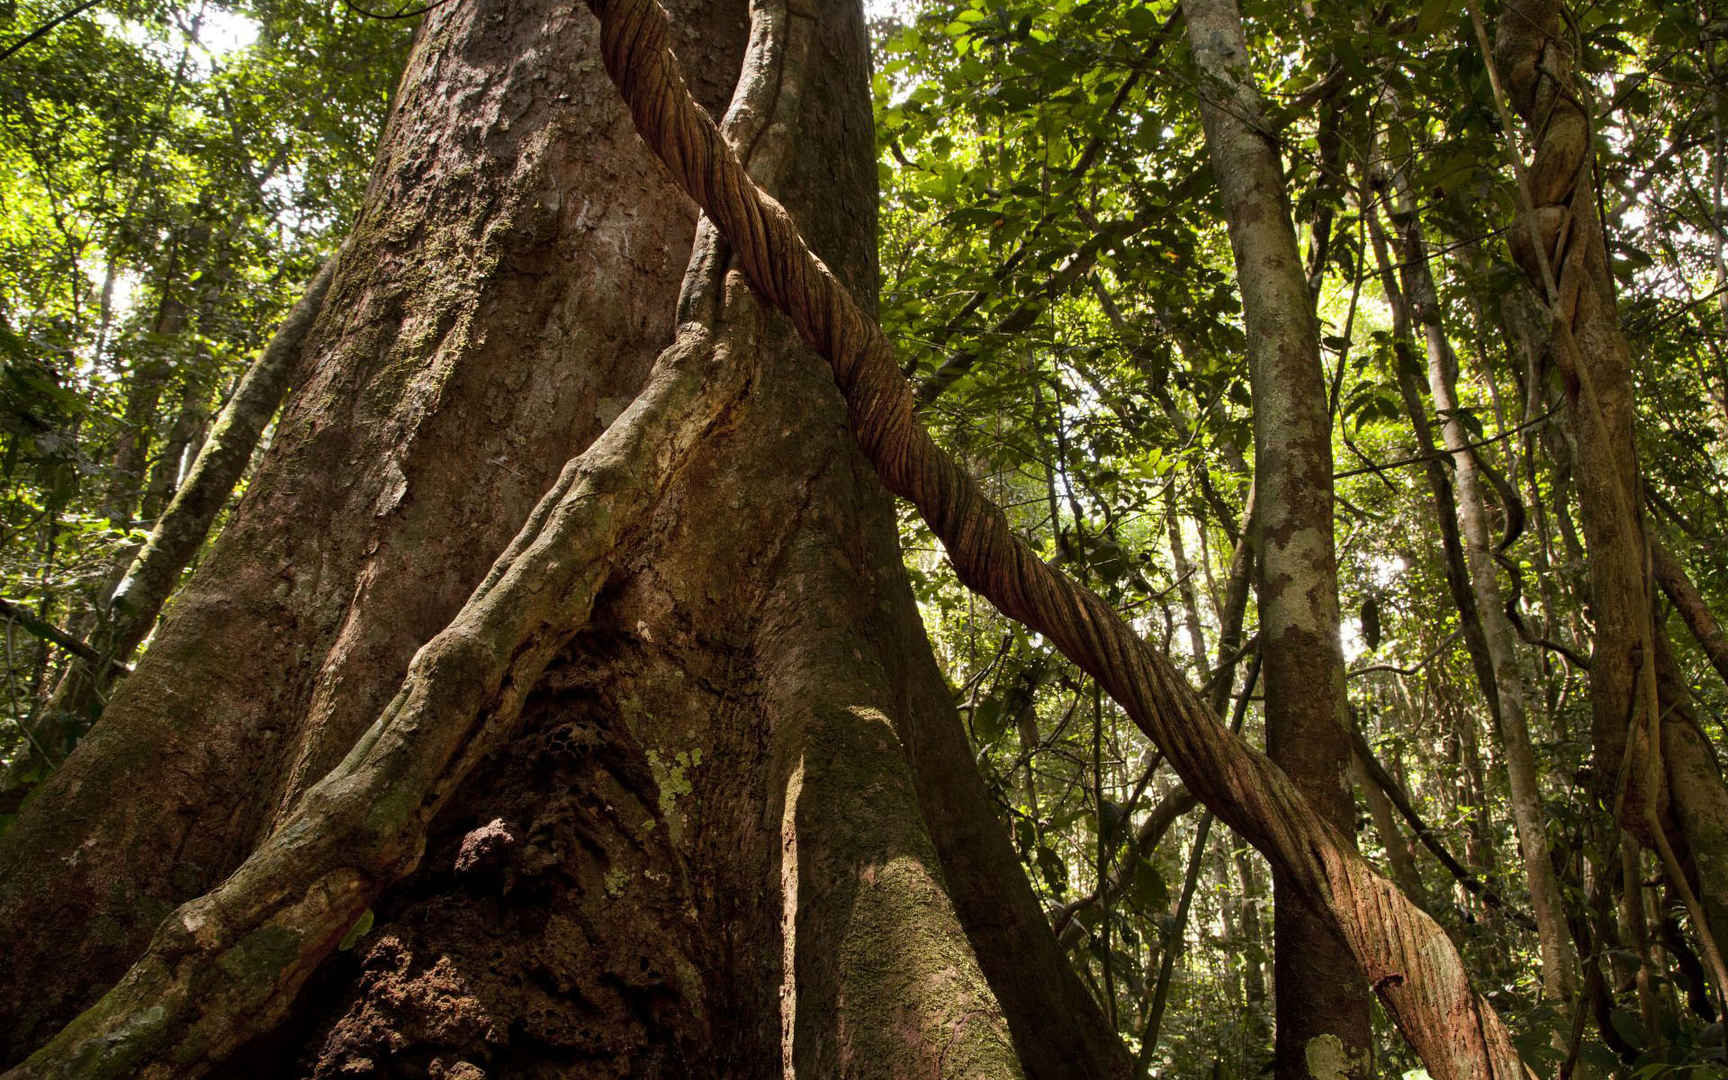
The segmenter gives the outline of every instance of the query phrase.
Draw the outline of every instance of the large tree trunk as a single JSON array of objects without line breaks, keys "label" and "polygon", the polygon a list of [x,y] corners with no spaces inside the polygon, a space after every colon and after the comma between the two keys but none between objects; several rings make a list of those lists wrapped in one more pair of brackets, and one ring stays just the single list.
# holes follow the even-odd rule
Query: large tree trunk
[{"label": "large tree trunk", "polygon": [[[273,1075],[473,1075],[880,1075],[1125,1076],[1127,1057],[1064,962],[988,805],[899,567],[889,503],[850,437],[828,373],[735,284],[722,302],[698,283],[679,319],[716,321],[724,354],[666,355],[654,385],[679,377],[679,362],[755,372],[649,471],[596,571],[587,622],[550,627],[543,675],[512,689],[513,659],[482,713],[521,712],[489,758],[464,750],[418,805],[437,812],[424,850],[352,853],[338,899],[312,895],[268,928],[325,904],[315,931],[370,902],[375,925],[316,975],[318,992],[288,1008],[309,963],[336,945],[310,931],[262,973],[222,968],[222,996],[174,1003],[175,1040],[127,1042],[164,1074],[216,1067],[230,1046],[286,1013],[286,1028],[240,1051],[248,1066]],[[352,812],[340,779],[361,774],[380,745],[422,752],[392,726],[416,708],[435,720],[449,634],[432,635],[504,588],[492,557],[565,505],[529,512],[560,469],[605,430],[628,441],[644,410],[630,406],[672,330],[695,221],[638,141],[598,62],[590,16],[566,4],[481,2],[437,9],[420,32],[362,217],[308,346],[307,375],[244,502],[96,732],[30,802],[6,840],[0,911],[40,928],[0,981],[9,1057],[27,1052],[128,967],[171,907],[209,890],[276,829],[215,904],[298,858],[298,823]],[[777,24],[789,45],[752,71],[772,91],[750,119],[791,146],[778,186],[827,260],[863,293],[873,289],[873,170],[862,23],[853,4],[833,0],[807,19],[758,3],[756,28]],[[681,5],[677,46],[711,110],[726,102],[748,33],[742,4]],[[72,1048],[152,979],[172,989],[177,956],[218,945],[175,936],[213,908],[187,904],[125,983],[54,1045]],[[24,1074],[71,1075],[80,1067],[52,1046]],[[231,1005],[260,986],[256,1018]]]},{"label": "large tree trunk", "polygon": [[[1245,36],[1235,0],[1184,0],[1190,39],[1203,84],[1200,109],[1232,243],[1248,334],[1254,415],[1259,607],[1265,674],[1268,751],[1320,815],[1347,837],[1353,836],[1355,812],[1348,772],[1350,753],[1345,724],[1346,703],[1333,535],[1330,424],[1319,354],[1319,329],[1298,249],[1277,150],[1262,132],[1264,110],[1249,67]],[[1349,950],[1323,914],[1302,903],[1292,881],[1274,866],[1276,1064],[1279,1080],[1303,1080],[1311,1075],[1367,1076],[1370,1047],[1370,996]]]}]

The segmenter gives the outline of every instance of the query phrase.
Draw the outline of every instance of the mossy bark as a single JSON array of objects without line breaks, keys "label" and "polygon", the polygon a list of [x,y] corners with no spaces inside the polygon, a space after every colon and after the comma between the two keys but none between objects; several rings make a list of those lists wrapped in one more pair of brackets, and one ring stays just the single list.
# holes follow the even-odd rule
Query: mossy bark
[{"label": "mossy bark", "polygon": [[[269,829],[282,793],[327,772],[391,698],[414,650],[448,622],[558,471],[633,395],[672,327],[670,304],[688,253],[694,215],[682,209],[637,208],[661,183],[645,155],[631,155],[627,119],[578,72],[593,47],[584,16],[543,5],[513,10],[468,4],[428,22],[406,73],[351,254],[307,343],[303,377],[247,495],[96,730],[33,796],[0,846],[0,910],[41,930],[56,947],[20,951],[0,975],[7,1058],[26,1052],[121,974],[171,907],[219,882]],[[716,45],[716,64],[736,71]]]}]

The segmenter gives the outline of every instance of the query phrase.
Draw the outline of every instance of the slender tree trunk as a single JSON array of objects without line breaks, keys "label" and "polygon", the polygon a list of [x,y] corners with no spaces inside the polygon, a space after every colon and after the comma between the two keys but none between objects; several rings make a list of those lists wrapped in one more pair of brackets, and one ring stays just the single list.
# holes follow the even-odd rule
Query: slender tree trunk
[{"label": "slender tree trunk", "polygon": [[[195,337],[179,368],[180,399],[173,419],[154,458],[142,494],[139,516],[142,521],[155,523],[180,483],[189,447],[195,455],[209,421],[207,409],[210,390],[199,368],[210,366],[211,360],[201,337]],[[233,281],[233,266],[219,261],[204,272],[199,279],[199,301],[193,329],[210,328],[221,298]],[[210,246],[213,255],[229,246],[234,229],[232,225]]]},{"label": "slender tree trunk", "polygon": [[179,485],[190,463],[187,457],[196,455],[209,422],[208,401],[211,391],[204,381],[189,371],[183,378],[174,418],[151,467],[139,513],[141,520],[153,523],[158,519]]},{"label": "slender tree trunk", "polygon": [[1687,573],[1684,566],[1669,550],[1663,541],[1651,537],[1653,567],[1656,580],[1679,612],[1687,627],[1719,675],[1728,685],[1728,636]]},{"label": "slender tree trunk", "polygon": [[209,245],[209,227],[197,226],[192,235],[181,237],[170,250],[160,272],[160,293],[157,310],[146,333],[134,345],[140,355],[133,357],[118,438],[110,461],[108,481],[101,508],[102,514],[121,528],[131,527],[144,489],[150,445],[154,437],[161,394],[173,372],[162,353],[174,345],[186,326],[190,309],[183,293],[188,263],[195,263]]},{"label": "slender tree trunk", "polygon": [[[1319,330],[1291,219],[1278,153],[1262,130],[1264,109],[1252,77],[1241,19],[1234,0],[1184,0],[1189,37],[1201,78],[1201,116],[1231,238],[1247,325],[1254,410],[1259,599],[1269,753],[1322,815],[1347,837],[1355,830],[1348,772],[1349,750],[1344,724],[1345,696],[1333,538],[1330,427],[1319,354]],[[1304,1080],[1324,1063],[1334,1076],[1366,1077],[1370,1051],[1369,996],[1343,943],[1322,917],[1304,906],[1275,866],[1277,1073],[1281,1080]]]},{"label": "slender tree trunk", "polygon": [[1457,392],[1458,364],[1442,323],[1439,298],[1429,266],[1426,242],[1414,201],[1401,173],[1393,173],[1392,208],[1406,297],[1426,348],[1429,388],[1451,461],[1455,502],[1482,641],[1492,676],[1487,692],[1502,747],[1511,796],[1511,807],[1540,944],[1544,995],[1564,1012],[1575,995],[1575,967],[1561,894],[1550,856],[1536,760],[1530,737],[1524,676],[1514,650],[1513,629],[1504,608],[1490,540],[1486,501]]},{"label": "slender tree trunk", "polygon": [[1251,852],[1245,849],[1237,849],[1232,858],[1240,887],[1240,923],[1244,940],[1244,1033],[1248,1049],[1244,1071],[1245,1075],[1259,1075],[1261,1062],[1272,1049],[1272,1037],[1267,1025],[1266,953],[1260,912],[1266,900],[1263,880]]},{"label": "slender tree trunk", "polygon": [[1379,219],[1371,212],[1369,230],[1386,298],[1393,314],[1394,330],[1395,377],[1425,468],[1435,505],[1435,522],[1441,537],[1444,569],[1448,590],[1458,611],[1460,626],[1479,689],[1491,712],[1499,707],[1496,680],[1459,527],[1459,513],[1452,480],[1437,449],[1417,372],[1420,366],[1411,351],[1412,322],[1406,294],[1394,274]]},{"label": "slender tree trunk", "polygon": [[1187,557],[1182,534],[1181,520],[1176,512],[1174,491],[1172,487],[1167,516],[1167,531],[1190,650],[1197,673],[1204,673],[1207,654],[1204,632],[1199,615],[1197,595],[1192,578],[1194,570]]},{"label": "slender tree trunk", "polygon": [[1438,709],[1448,728],[1457,735],[1458,764],[1462,774],[1461,802],[1470,808],[1465,820],[1465,857],[1470,865],[1478,869],[1484,877],[1493,877],[1497,863],[1497,848],[1493,841],[1494,831],[1488,817],[1486,774],[1482,754],[1479,725],[1475,714],[1458,706],[1454,701],[1443,699]]},{"label": "slender tree trunk", "polygon": [[1389,875],[1405,894],[1421,903],[1425,895],[1425,890],[1415,865],[1412,851],[1397,824],[1390,798],[1358,753],[1352,757],[1352,772],[1386,852]]},{"label": "slender tree trunk", "polygon": [[100,715],[116,679],[153,628],[181,574],[201,546],[243,472],[263,430],[280,403],[290,369],[321,306],[331,278],[332,261],[323,268],[258,361],[252,367],[217,422],[217,428],[166,511],[157,520],[146,543],[115,571],[87,644],[98,659],[76,658],[63,671],[43,712],[38,743],[10,769],[4,786],[9,790],[29,787],[23,778],[40,775],[66,755]]}]

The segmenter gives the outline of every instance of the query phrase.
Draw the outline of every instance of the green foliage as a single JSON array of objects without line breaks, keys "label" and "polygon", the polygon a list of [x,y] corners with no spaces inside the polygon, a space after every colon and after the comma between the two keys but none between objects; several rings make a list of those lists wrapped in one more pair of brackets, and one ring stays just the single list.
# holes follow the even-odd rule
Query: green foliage
[{"label": "green foliage", "polygon": [[[873,25],[883,201],[883,320],[915,379],[963,368],[925,415],[1034,547],[1128,612],[1154,644],[1190,659],[1186,584],[1208,654],[1194,662],[1196,682],[1218,661],[1218,609],[1249,482],[1252,414],[1232,253],[1215,205],[1183,33],[1172,6],[1121,0],[950,0],[913,6]],[[1322,353],[1333,395],[1339,562],[1352,702],[1369,741],[1446,845],[1516,904],[1527,903],[1496,745],[1445,578],[1433,500],[1399,380],[1401,363],[1426,387],[1421,340],[1400,351],[1367,227],[1393,171],[1407,178],[1431,249],[1444,329],[1461,359],[1461,422],[1516,498],[1493,494],[1503,593],[1532,635],[1589,654],[1588,584],[1559,372],[1541,349],[1503,238],[1518,202],[1486,71],[1462,3],[1432,0],[1382,10],[1357,3],[1294,6],[1246,0],[1246,28],[1304,249],[1321,267]],[[1579,8],[1570,31],[1597,123],[1598,162],[1619,306],[1636,360],[1640,448],[1654,525],[1678,545],[1715,611],[1728,610],[1728,549],[1716,535],[1728,509],[1728,312],[1718,251],[1728,17],[1669,5]],[[1108,911],[1080,908],[1088,945],[1071,955],[1134,1042],[1193,823],[1185,820],[1139,862],[1123,844],[1097,858],[1097,830],[1128,835],[1172,782],[1162,769],[1133,797],[1156,754],[1107,702],[1096,761],[1088,681],[976,604],[946,571],[923,526],[906,517],[903,534],[915,591],[1031,880],[1054,909],[1097,892],[1100,873],[1128,882]],[[1266,1058],[1267,1000],[1253,997],[1243,955],[1265,951],[1267,884],[1245,881],[1221,844],[1181,939],[1185,950],[1156,1062],[1171,1075],[1253,1075]],[[1591,756],[1588,676],[1549,648],[1520,644],[1552,837],[1575,916],[1585,910],[1580,845],[1604,811],[1581,796]],[[1425,894],[1541,1071],[1554,1067],[1558,1004],[1539,1000],[1534,937],[1480,907],[1436,862],[1417,860]],[[1668,627],[1716,744],[1728,695],[1675,616]],[[1682,1010],[1664,1044],[1679,1062],[1707,1028]],[[1587,1024],[1579,1058],[1606,1073],[1620,1064]],[[1363,810],[1361,844],[1377,860],[1410,836],[1381,837]],[[1415,1068],[1390,1031],[1381,1031],[1382,1073]],[[1018,715],[1020,672],[1042,671]],[[1185,574],[1171,549],[1172,523],[1184,546]]]},{"label": "green foliage", "polygon": [[[347,227],[366,182],[376,135],[407,44],[406,27],[361,17],[342,6],[266,0],[232,3],[126,0],[103,4],[70,18],[0,62],[0,594],[77,635],[89,633],[115,577],[170,493],[176,473],[225,395]],[[64,662],[60,654],[13,627],[8,638],[0,765],[23,751]],[[16,42],[66,9],[47,0],[17,0],[0,11],[0,40]]]},{"label": "green foliage", "polygon": [[[1106,597],[1203,684],[1221,661],[1222,602],[1251,483],[1253,414],[1236,268],[1217,206],[1196,103],[1201,94],[1174,5],[1136,0],[932,0],[875,21],[884,324],[915,379],[954,378],[925,412],[941,441],[971,468],[1031,546]],[[113,0],[67,21],[0,64],[0,594],[81,635],[95,624],[104,592],[172,481],[181,427],[194,435],[352,219],[407,39],[406,26],[303,0]],[[1534,638],[1588,655],[1592,626],[1563,375],[1542,348],[1504,239],[1518,202],[1485,65],[1457,0],[1294,5],[1244,0],[1247,34],[1292,210],[1321,289],[1316,304],[1333,417],[1338,562],[1352,705],[1366,740],[1446,846],[1516,905],[1525,903],[1498,750],[1449,591],[1419,443],[1399,377],[1428,378],[1420,342],[1399,342],[1368,226],[1396,173],[1410,185],[1440,291],[1438,319],[1462,361],[1460,419],[1509,488],[1495,495],[1502,592]],[[903,519],[907,570],[986,778],[1034,887],[1053,911],[1072,909],[1075,963],[1131,1043],[1139,1041],[1166,939],[1181,951],[1154,1065],[1168,1075],[1257,1076],[1268,1059],[1270,882],[1256,860],[1215,835],[1186,925],[1173,923],[1196,823],[1190,816],[1143,848],[1137,834],[1175,782],[1134,727],[1039,638],[989,612],[952,578],[923,525]],[[1728,306],[1722,250],[1728,18],[1717,5],[1583,5],[1567,25],[1590,105],[1615,297],[1633,351],[1649,521],[1680,553],[1714,611],[1728,611]],[[1572,916],[1589,916],[1581,847],[1606,813],[1583,796],[1592,755],[1587,676],[1548,645],[1520,644],[1549,823]],[[1533,936],[1481,906],[1425,855],[1415,862],[1421,892],[1544,1075],[1571,1031],[1557,1003],[1539,999]],[[1611,987],[1612,1033],[1642,1048],[1622,1062],[1595,1026],[1585,1028],[1578,1060],[1601,1073],[1701,1075],[1722,1033],[1680,1007],[1678,977],[1664,969],[1669,1026],[1651,1037],[1623,986]],[[13,626],[7,630],[0,764],[25,750],[64,657]],[[1675,616],[1667,625],[1709,736],[1724,746],[1728,695]],[[49,0],[12,0],[0,9],[0,40],[15,41],[65,9]],[[1402,825],[1383,835],[1363,804],[1361,846],[1376,861],[1411,843]],[[1415,1068],[1389,1029],[1380,1031],[1381,1072]],[[1258,702],[1234,673],[1250,740],[1262,739]],[[127,472],[127,448],[139,446],[146,471]]]}]

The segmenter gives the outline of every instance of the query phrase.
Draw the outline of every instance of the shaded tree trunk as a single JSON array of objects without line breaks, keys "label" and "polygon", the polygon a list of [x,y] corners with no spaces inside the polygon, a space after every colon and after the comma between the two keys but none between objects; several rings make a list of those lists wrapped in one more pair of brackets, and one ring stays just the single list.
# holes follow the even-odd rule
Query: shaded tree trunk
[{"label": "shaded tree trunk", "polygon": [[185,329],[190,311],[185,294],[188,263],[193,265],[209,243],[209,229],[199,225],[191,235],[178,238],[165,259],[160,274],[160,292],[157,309],[146,332],[132,345],[138,354],[132,358],[119,432],[109,465],[109,474],[100,512],[120,528],[130,528],[143,493],[151,443],[154,437],[161,395],[173,372],[162,353],[167,345],[175,341]]},{"label": "shaded tree trunk", "polygon": [[1728,685],[1728,636],[1687,573],[1684,566],[1661,540],[1651,537],[1651,551],[1654,574],[1658,583],[1680,614],[1689,631],[1724,682]]},{"label": "shaded tree trunk", "polygon": [[175,417],[163,439],[161,448],[152,464],[139,512],[141,520],[155,522],[181,483],[201,445],[210,421],[209,406],[210,388],[196,373],[188,372],[182,380]]},{"label": "shaded tree trunk", "polygon": [[[1200,111],[1229,229],[1247,326],[1254,412],[1259,604],[1269,753],[1323,817],[1348,838],[1354,833],[1333,532],[1330,425],[1319,353],[1319,330],[1293,227],[1278,152],[1263,130],[1265,111],[1252,77],[1241,19],[1234,0],[1184,0],[1189,36],[1201,80]],[[1324,1063],[1333,1075],[1366,1076],[1370,1053],[1369,994],[1344,944],[1322,915],[1306,907],[1278,867],[1274,866],[1277,1075],[1283,1080],[1304,1080]]]},{"label": "shaded tree trunk", "polygon": [[[1530,735],[1524,674],[1514,650],[1513,630],[1501,597],[1488,527],[1486,499],[1457,392],[1458,364],[1441,319],[1440,302],[1415,201],[1401,172],[1392,172],[1391,211],[1409,318],[1419,327],[1427,358],[1428,387],[1452,468],[1456,525],[1462,542],[1468,588],[1474,599],[1473,610],[1463,613],[1472,650],[1480,649],[1487,668],[1484,690],[1504,755],[1513,817],[1539,937],[1544,995],[1565,1014],[1575,994],[1575,968],[1559,884],[1551,862],[1536,761]],[[1425,415],[1416,418],[1419,427],[1427,423]]]}]

